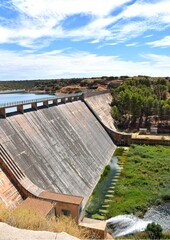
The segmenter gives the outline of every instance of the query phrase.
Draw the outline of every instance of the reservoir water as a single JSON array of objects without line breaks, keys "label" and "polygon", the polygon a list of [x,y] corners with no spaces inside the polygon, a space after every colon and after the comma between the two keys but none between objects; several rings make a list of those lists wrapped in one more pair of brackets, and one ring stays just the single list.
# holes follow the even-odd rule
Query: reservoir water
[{"label": "reservoir water", "polygon": [[25,93],[7,93],[5,94],[0,94],[0,104],[10,102],[23,101],[35,99],[39,99],[48,97],[52,97],[52,95],[45,94],[41,94]]},{"label": "reservoir water", "polygon": [[[4,106],[2,105],[8,103],[14,104],[19,101],[26,101],[42,99],[48,98],[52,98],[53,96],[54,95],[44,94],[40,94],[28,93],[22,92],[24,93],[10,93],[0,94],[0,106]],[[15,106],[14,108],[10,108],[6,109],[6,111],[7,113],[16,111],[16,110]],[[30,106],[29,104],[24,106],[24,109],[26,109],[30,108],[31,104]],[[41,104],[41,103],[39,104],[38,102],[38,106],[42,105]]]}]

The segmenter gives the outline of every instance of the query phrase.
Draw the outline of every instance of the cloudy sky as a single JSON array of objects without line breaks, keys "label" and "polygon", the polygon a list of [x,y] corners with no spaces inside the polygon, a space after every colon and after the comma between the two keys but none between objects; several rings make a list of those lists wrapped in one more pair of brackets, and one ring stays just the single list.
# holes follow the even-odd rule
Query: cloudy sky
[{"label": "cloudy sky", "polygon": [[170,0],[0,0],[0,80],[33,79],[81,77],[104,76],[136,75],[163,76],[170,76]]}]

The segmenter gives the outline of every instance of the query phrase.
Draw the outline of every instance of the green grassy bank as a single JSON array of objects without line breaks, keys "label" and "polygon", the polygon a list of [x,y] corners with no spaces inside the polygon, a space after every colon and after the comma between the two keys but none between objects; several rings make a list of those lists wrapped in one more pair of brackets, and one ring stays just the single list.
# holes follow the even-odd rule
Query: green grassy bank
[{"label": "green grassy bank", "polygon": [[108,218],[121,214],[127,214],[132,213],[137,215],[142,216],[149,206],[161,204],[159,203],[170,200],[170,146],[159,146],[131,145],[128,152],[123,152],[119,149],[116,154],[119,154],[119,164],[123,164],[123,168],[121,172],[120,179],[117,183],[115,189],[115,194],[110,205],[107,215]]}]

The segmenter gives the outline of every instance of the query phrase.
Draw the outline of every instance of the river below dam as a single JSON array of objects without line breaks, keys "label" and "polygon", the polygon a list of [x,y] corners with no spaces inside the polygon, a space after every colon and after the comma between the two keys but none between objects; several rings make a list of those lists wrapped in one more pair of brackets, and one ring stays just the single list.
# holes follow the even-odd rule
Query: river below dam
[{"label": "river below dam", "polygon": [[115,155],[111,160],[108,166],[107,167],[109,166],[109,170],[110,169],[106,175],[107,176],[101,177],[101,178],[98,183],[92,194],[92,195],[87,205],[86,210],[86,216],[90,218],[94,218],[102,220],[105,220],[109,205],[109,203],[113,197],[114,195],[114,189],[116,184],[117,178],[120,173],[121,167],[117,164],[118,160],[118,159]]},{"label": "river below dam", "polygon": [[119,215],[115,217],[111,218],[107,220],[107,226],[108,230],[112,235],[114,237],[119,237],[124,236],[135,233],[145,231],[146,228],[149,223],[154,222],[157,224],[161,225],[163,232],[170,232],[170,203],[166,203],[159,206],[153,207],[148,210],[145,215],[143,219],[137,217],[133,215]]}]

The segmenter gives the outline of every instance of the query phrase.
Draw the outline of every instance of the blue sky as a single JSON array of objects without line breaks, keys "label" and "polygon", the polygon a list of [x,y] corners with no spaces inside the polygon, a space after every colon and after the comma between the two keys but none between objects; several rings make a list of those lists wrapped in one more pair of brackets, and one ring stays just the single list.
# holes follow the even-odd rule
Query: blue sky
[{"label": "blue sky", "polygon": [[51,78],[86,77],[103,76],[112,76],[129,75],[170,76],[170,0],[0,0],[0,80],[44,79]]}]

